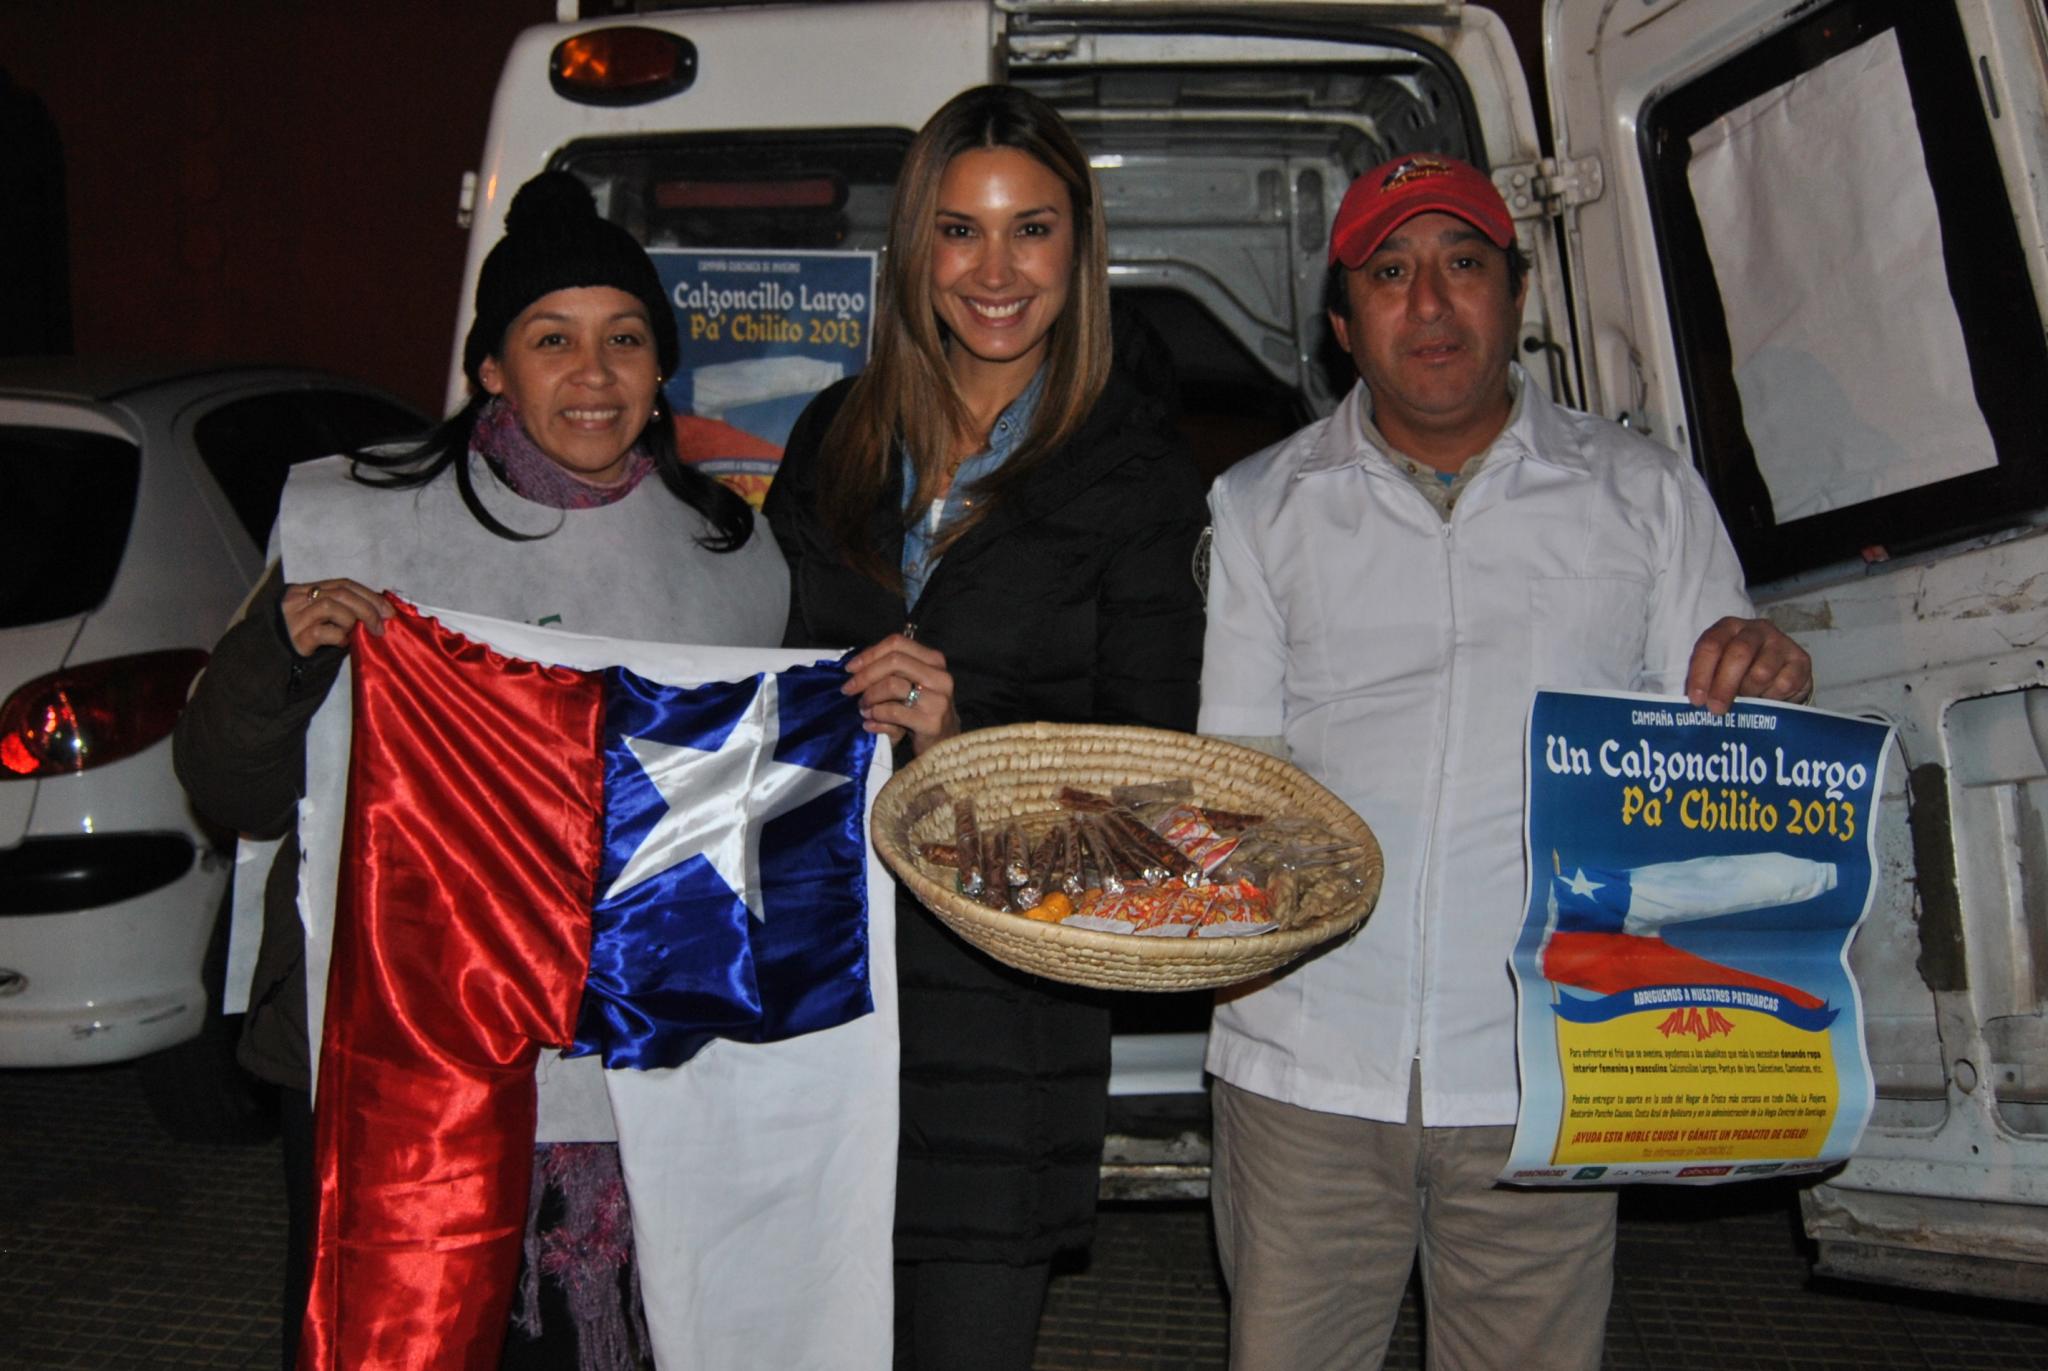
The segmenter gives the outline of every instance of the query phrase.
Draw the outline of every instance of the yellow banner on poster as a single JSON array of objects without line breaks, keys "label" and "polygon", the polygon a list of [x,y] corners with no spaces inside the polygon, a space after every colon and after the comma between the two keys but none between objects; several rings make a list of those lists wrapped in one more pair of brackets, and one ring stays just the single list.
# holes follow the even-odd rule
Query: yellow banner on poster
[{"label": "yellow banner on poster", "polygon": [[1559,1165],[1661,1159],[1799,1159],[1819,1156],[1839,1106],[1837,1071],[1829,1033],[1788,1024],[1772,1014],[1738,1008],[1680,1005],[1664,1010],[1623,1015],[1601,1022],[1555,1022],[1564,1100],[1553,1160]]}]

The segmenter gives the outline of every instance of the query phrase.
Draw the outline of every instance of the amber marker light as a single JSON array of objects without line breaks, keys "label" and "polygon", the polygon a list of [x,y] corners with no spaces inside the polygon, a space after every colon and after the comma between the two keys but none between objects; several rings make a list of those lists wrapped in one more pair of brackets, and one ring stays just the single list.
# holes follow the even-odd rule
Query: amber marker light
[{"label": "amber marker light", "polygon": [[683,91],[693,84],[697,71],[697,52],[690,40],[663,30],[639,26],[616,26],[580,33],[557,44],[550,56],[550,82],[555,92],[574,102],[602,106],[628,106],[649,103]]}]

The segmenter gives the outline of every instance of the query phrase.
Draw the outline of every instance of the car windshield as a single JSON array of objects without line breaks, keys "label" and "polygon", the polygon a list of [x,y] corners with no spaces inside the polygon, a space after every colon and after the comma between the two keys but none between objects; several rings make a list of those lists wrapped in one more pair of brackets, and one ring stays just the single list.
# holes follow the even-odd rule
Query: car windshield
[{"label": "car windshield", "polygon": [[0,538],[0,628],[47,622],[90,611],[104,600],[118,568],[136,503],[140,466],[138,448],[115,437],[55,428],[0,426],[0,507],[5,509],[5,536]]}]

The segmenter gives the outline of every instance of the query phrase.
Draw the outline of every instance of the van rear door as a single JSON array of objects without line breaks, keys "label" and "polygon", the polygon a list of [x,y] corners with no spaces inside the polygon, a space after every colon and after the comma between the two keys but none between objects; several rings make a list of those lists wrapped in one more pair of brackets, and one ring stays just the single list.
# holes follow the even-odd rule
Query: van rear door
[{"label": "van rear door", "polygon": [[[1526,175],[1537,154],[1537,130],[1525,80],[1504,25],[1494,12],[1448,0],[1363,0],[1351,4],[1107,5],[1066,0],[997,0],[1006,17],[1004,77],[1056,106],[1088,149],[1103,193],[1121,339],[1150,332],[1173,364],[1196,458],[1212,474],[1332,407],[1357,379],[1348,359],[1334,348],[1325,319],[1327,230],[1352,178],[1402,152],[1442,152],[1488,167],[1505,186]],[[1534,281],[1525,313],[1524,361],[1555,392],[1571,365],[1558,258],[1548,233],[1524,230]],[[1523,216],[1534,223],[1542,207],[1523,194]]]},{"label": "van rear door", "polygon": [[2043,19],[2040,4],[1982,0],[1549,1],[1545,36],[1558,176],[1599,193],[1558,199],[1587,407],[1643,430],[1700,467],[1714,492],[1762,609],[1812,651],[1821,706],[1890,720],[1899,730],[1879,844],[1887,879],[1850,954],[1862,992],[1878,1100],[1856,1159],[1804,1197],[1822,1272],[1986,1295],[2048,1300],[2048,731],[2048,429],[2040,397],[2048,393],[2048,262],[2042,226]]}]

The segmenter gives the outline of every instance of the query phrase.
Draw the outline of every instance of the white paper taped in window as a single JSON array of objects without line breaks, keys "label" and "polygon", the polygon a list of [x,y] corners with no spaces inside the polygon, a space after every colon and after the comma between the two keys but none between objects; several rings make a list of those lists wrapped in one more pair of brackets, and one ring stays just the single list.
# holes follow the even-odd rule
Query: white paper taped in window
[{"label": "white paper taped in window", "polygon": [[1895,34],[1889,30],[1723,116],[1694,135],[1688,174],[1725,311],[1743,417],[1779,524],[1991,467],[1996,453],[1975,398],[1959,320],[1947,287],[1939,222]]}]

